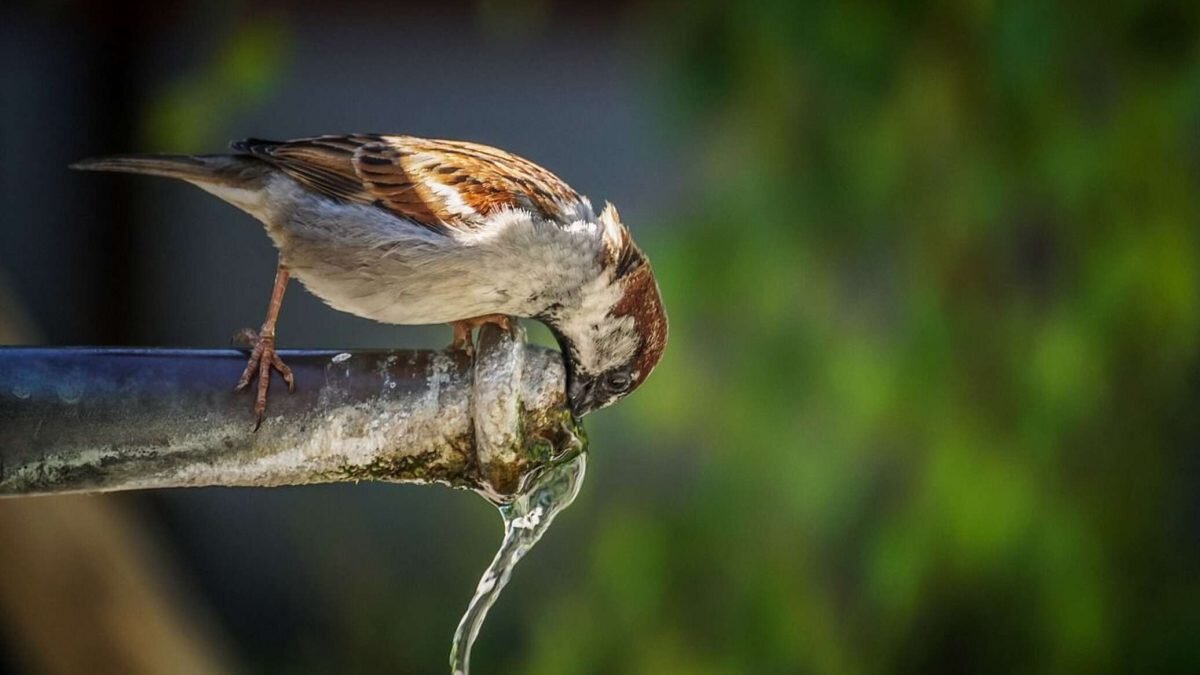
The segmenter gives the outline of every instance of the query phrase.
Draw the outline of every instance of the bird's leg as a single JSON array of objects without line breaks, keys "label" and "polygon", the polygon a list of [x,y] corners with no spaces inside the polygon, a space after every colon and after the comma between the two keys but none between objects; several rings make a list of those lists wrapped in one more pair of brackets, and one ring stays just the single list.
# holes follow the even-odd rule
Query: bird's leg
[{"label": "bird's leg", "polygon": [[472,338],[472,334],[475,329],[489,323],[497,325],[503,330],[508,331],[511,327],[511,319],[508,315],[500,314],[491,314],[453,322],[450,324],[453,330],[453,337],[449,349],[463,351],[470,357],[474,357],[474,346]]},{"label": "bird's leg", "polygon": [[272,367],[279,371],[290,391],[294,391],[294,378],[291,371],[276,354],[275,345],[275,328],[283,297],[289,278],[288,269],[279,262],[272,293],[266,316],[260,331],[256,333],[248,328],[242,332],[252,348],[248,362],[234,391],[239,391],[247,387],[256,374],[258,378],[257,393],[254,409],[256,418],[255,431],[260,427],[265,412],[267,395]]},{"label": "bird's leg", "polygon": [[469,356],[473,356],[472,325],[467,319],[463,321],[458,321],[450,323],[453,333],[452,341],[448,349],[465,352]]}]

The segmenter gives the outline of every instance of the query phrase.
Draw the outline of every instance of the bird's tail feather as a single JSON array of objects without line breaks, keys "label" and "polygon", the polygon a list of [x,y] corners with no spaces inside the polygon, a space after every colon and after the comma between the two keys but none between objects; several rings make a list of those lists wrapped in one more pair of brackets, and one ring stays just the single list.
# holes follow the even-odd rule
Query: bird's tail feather
[{"label": "bird's tail feather", "polygon": [[222,185],[234,187],[248,187],[260,180],[266,169],[263,164],[248,158],[230,155],[122,155],[84,159],[72,164],[70,168],[82,170],[132,173],[175,178],[198,184]]}]

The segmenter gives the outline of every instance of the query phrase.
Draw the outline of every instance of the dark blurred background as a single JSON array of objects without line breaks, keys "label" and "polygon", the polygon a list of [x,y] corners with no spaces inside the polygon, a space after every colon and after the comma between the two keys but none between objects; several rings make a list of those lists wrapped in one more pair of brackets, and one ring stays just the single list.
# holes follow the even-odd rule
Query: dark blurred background
[{"label": "dark blurred background", "polygon": [[[275,255],[256,222],[190,186],[142,177],[75,174],[64,167],[81,156],[130,151],[219,151],[228,139],[374,130],[476,140],[537,160],[598,202],[613,200],[654,263],[671,319],[671,344],[655,377],[622,405],[589,418],[594,460],[581,498],[523,564],[485,627],[474,659],[478,672],[552,674],[1200,672],[1200,13],[1193,2],[832,2],[558,3],[542,0],[429,3],[95,3],[47,0],[0,8],[0,336],[12,343],[225,346],[235,329],[262,321]],[[357,485],[268,490],[210,490],[0,503],[0,673],[144,672],[441,673],[452,631],[501,531],[495,511],[473,495],[434,488]],[[293,284],[278,329],[283,347],[442,346],[448,329],[386,327],[332,311]]]}]

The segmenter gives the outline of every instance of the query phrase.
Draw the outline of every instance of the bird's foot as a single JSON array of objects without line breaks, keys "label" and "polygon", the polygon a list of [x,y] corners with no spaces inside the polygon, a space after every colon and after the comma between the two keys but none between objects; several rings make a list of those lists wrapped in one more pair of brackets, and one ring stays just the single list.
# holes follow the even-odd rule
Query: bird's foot
[{"label": "bird's foot", "polygon": [[260,334],[248,328],[237,333],[235,339],[251,350],[248,362],[234,391],[240,391],[248,387],[252,379],[258,375],[257,393],[254,406],[255,420],[254,430],[257,431],[261,424],[265,413],[267,396],[272,368],[279,371],[290,392],[294,391],[294,376],[289,367],[282,362],[275,349],[275,337],[273,333]]},{"label": "bird's foot", "polygon": [[496,325],[506,331],[511,330],[511,317],[503,314],[490,314],[459,321],[452,322],[453,336],[449,349],[464,352],[469,358],[473,358],[475,353],[474,343],[472,336],[474,329],[490,323]]}]

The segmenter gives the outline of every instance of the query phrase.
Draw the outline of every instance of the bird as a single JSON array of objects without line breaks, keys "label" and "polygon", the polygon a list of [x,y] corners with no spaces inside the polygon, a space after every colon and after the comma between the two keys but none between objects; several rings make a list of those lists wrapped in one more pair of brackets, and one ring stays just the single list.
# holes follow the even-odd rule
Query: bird
[{"label": "bird", "polygon": [[669,330],[658,284],[650,263],[610,202],[597,213],[590,202],[551,172],[515,154],[479,143],[383,134],[343,134],[274,141],[251,138],[232,142],[228,153],[189,155],[116,155],[82,160],[71,165],[74,169],[145,174],[187,181],[260,220],[278,253],[274,284],[261,330],[245,332],[252,350],[235,390],[245,390],[256,376],[255,431],[262,424],[273,369],[293,391],[294,377],[276,351],[276,324],[288,282],[292,277],[333,309],[388,324],[451,324],[453,348],[473,354],[472,330],[488,322],[507,328],[512,317],[537,320],[548,326],[562,352],[566,373],[566,400],[576,418],[625,398],[646,380],[663,355]]}]

